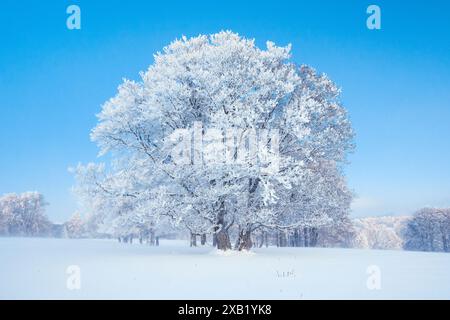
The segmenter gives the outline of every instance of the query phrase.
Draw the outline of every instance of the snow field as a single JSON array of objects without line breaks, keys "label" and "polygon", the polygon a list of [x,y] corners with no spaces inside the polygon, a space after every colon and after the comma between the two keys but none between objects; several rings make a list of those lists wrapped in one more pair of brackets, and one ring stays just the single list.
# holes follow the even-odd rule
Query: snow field
[{"label": "snow field", "polygon": [[[189,248],[187,241],[163,240],[158,248],[137,244],[121,244],[111,240],[88,240],[9,238],[0,238],[0,299],[7,299],[450,299],[450,254],[440,253],[410,252],[403,251],[311,248],[263,248],[241,253],[232,251],[224,253],[210,247]],[[70,266],[78,267],[80,289],[70,289],[70,282],[74,274]]]}]

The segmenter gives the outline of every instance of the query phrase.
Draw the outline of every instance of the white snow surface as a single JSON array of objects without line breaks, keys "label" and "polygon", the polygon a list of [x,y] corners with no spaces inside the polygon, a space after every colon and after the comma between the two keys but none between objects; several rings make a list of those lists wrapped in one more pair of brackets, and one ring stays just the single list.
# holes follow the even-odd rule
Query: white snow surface
[{"label": "white snow surface", "polygon": [[[0,299],[450,299],[450,254],[380,250],[307,248],[265,248],[255,249],[250,252],[219,252],[211,247],[189,248],[187,241],[163,240],[158,248],[138,244],[121,244],[113,240],[89,240],[14,238],[0,238]],[[70,275],[65,272],[70,265],[80,266],[80,290],[69,290],[66,283]],[[378,266],[380,271],[380,290],[369,290],[367,284],[369,276],[366,269],[373,265]]]}]

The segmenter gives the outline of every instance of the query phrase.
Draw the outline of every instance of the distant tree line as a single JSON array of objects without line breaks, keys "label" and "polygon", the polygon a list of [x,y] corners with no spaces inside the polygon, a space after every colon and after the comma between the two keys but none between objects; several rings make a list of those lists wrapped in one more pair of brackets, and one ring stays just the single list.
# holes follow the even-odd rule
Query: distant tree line
[{"label": "distant tree line", "polygon": [[[412,217],[406,216],[370,217],[351,220],[345,215],[334,215],[335,219],[319,227],[315,226],[309,226],[275,229],[263,228],[255,232],[248,241],[255,247],[275,246],[280,247],[347,247],[371,249],[399,249],[421,251],[450,252],[450,208],[424,208],[417,211]],[[37,192],[26,192],[21,194],[12,193],[0,196],[0,236],[47,236],[77,238],[94,238],[115,236],[123,243],[133,243],[133,238],[142,243],[147,243],[151,245],[159,244],[159,238],[175,238],[186,237],[186,230],[173,228],[171,224],[161,224],[147,232],[143,232],[136,228],[120,234],[111,235],[96,215],[88,215],[84,217],[76,212],[69,220],[62,224],[52,224],[45,214],[46,202],[43,195]],[[206,245],[209,239],[212,245],[215,237],[208,239],[206,233],[200,234],[188,232],[191,246]],[[231,238],[239,239],[239,229],[230,233]]]}]

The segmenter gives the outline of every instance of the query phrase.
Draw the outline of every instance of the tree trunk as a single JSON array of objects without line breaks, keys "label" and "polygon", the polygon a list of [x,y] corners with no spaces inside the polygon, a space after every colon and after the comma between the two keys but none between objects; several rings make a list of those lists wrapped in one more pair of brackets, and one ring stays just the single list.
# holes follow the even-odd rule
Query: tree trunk
[{"label": "tree trunk", "polygon": [[[215,233],[213,235],[213,247],[216,247],[217,245],[217,237]],[[215,232],[217,230],[216,228]]]},{"label": "tree trunk", "polygon": [[298,233],[296,229],[294,229],[293,232],[292,238],[293,238],[292,242],[292,246],[295,247],[297,247],[298,239]]},{"label": "tree trunk", "polygon": [[287,235],[284,231],[280,231],[278,232],[279,242],[279,246],[282,247],[286,247],[287,245]]},{"label": "tree trunk", "polygon": [[311,228],[310,231],[310,246],[315,247],[317,246],[318,240],[318,232],[317,228]]},{"label": "tree trunk", "polygon": [[155,232],[152,230],[149,231],[150,235],[149,244],[152,246],[156,245],[155,244]]},{"label": "tree trunk", "polygon": [[449,252],[448,240],[446,236],[444,235],[442,236],[443,250],[445,252]]},{"label": "tree trunk", "polygon": [[225,227],[226,226],[225,221],[225,216],[226,212],[224,200],[220,202],[219,213],[217,219],[217,224],[215,228],[215,232],[213,236],[215,237],[215,241],[217,246],[217,249],[222,250],[228,250],[232,248],[231,243],[229,236],[228,231]]},{"label": "tree trunk", "polygon": [[304,247],[309,247],[309,240],[308,229],[306,226],[303,230],[304,240]]},{"label": "tree trunk", "polygon": [[217,249],[222,250],[228,250],[232,248],[231,246],[231,242],[227,231],[222,229],[220,231],[216,233],[216,235]]},{"label": "tree trunk", "polygon": [[216,228],[217,231],[213,234],[213,245],[214,245],[220,250],[227,250],[232,249],[231,242],[228,232],[229,231],[225,229],[221,226]]},{"label": "tree trunk", "polygon": [[201,237],[201,244],[203,247],[206,243],[206,234],[202,234]]},{"label": "tree trunk", "polygon": [[236,249],[239,251],[246,250],[250,250],[252,247],[251,231],[249,230],[244,229],[239,232],[238,245]]},{"label": "tree trunk", "polygon": [[266,231],[264,231],[264,238],[265,246],[267,249],[268,245],[268,232]]},{"label": "tree trunk", "polygon": [[192,247],[196,247],[197,245],[197,235],[193,233],[191,233],[190,236],[190,246]]},{"label": "tree trunk", "polygon": [[301,246],[300,231],[297,229],[294,230],[295,240],[295,247],[299,247]]}]

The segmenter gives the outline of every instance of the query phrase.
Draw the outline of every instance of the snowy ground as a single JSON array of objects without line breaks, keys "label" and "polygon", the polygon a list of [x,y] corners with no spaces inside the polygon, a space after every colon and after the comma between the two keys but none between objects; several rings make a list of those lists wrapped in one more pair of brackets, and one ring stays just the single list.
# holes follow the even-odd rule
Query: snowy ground
[{"label": "snowy ground", "polygon": [[[382,298],[431,299],[450,299],[450,254],[394,251],[308,248],[268,248],[256,249],[250,253],[220,253],[211,248],[189,248],[185,241],[162,241],[160,248],[137,244],[127,245],[108,240],[79,240],[0,238],[0,299],[76,299],[85,298],[90,299],[109,298],[126,299],[237,299],[378,299]],[[80,290],[68,290],[67,285],[67,268],[72,265],[80,266]],[[380,290],[369,290],[367,281],[370,276],[367,272],[368,266],[376,265],[380,272]]]}]

